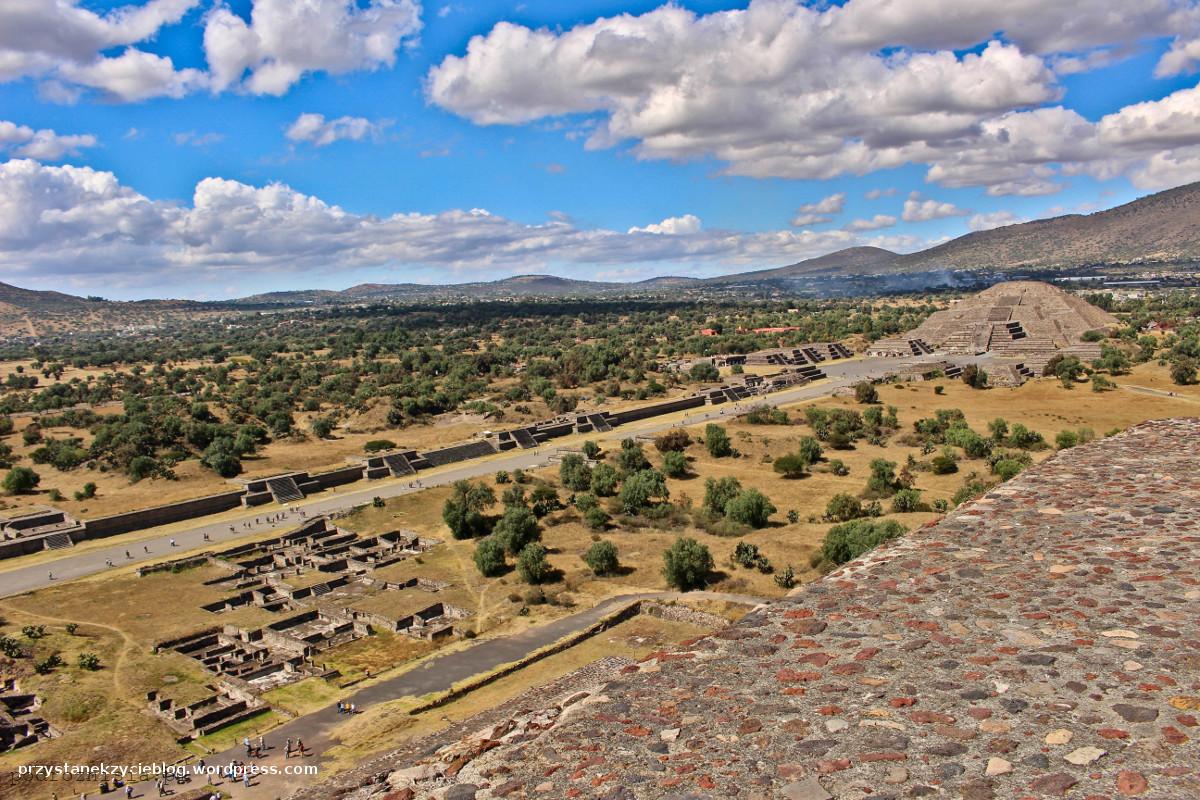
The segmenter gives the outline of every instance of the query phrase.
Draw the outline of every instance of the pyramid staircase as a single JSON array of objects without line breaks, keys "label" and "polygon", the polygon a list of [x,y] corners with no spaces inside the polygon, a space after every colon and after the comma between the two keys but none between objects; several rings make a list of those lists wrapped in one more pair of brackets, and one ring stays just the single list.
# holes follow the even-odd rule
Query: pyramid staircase
[{"label": "pyramid staircase", "polygon": [[402,453],[394,453],[383,456],[383,462],[393,476],[397,477],[414,474],[416,471],[406,456]]},{"label": "pyramid staircase", "polygon": [[531,433],[525,428],[512,430],[513,438],[522,449],[531,449],[536,447],[538,443]]},{"label": "pyramid staircase", "polygon": [[65,533],[48,534],[43,540],[45,550],[56,550],[68,548],[75,545],[69,534]]},{"label": "pyramid staircase", "polygon": [[587,419],[592,423],[593,430],[597,432],[608,432],[612,430],[612,426],[608,421],[603,414],[596,413],[594,414],[587,415]]},{"label": "pyramid staircase", "polygon": [[283,503],[303,500],[305,495],[300,489],[293,478],[288,476],[267,479],[265,484],[276,502]]}]

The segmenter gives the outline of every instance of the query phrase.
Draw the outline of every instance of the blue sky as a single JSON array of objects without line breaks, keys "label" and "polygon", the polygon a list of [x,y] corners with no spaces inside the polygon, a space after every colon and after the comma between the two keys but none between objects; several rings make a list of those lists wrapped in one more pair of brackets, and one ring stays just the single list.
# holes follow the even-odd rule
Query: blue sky
[{"label": "blue sky", "polygon": [[287,288],[342,288],[363,281],[457,282],[539,271],[600,280],[671,274],[709,275],[786,264],[859,243],[909,251],[976,229],[1061,213],[1097,210],[1200,177],[1200,123],[1194,59],[1200,57],[1200,11],[1184,0],[1151,0],[1140,16],[1111,0],[1067,4],[955,2],[857,0],[833,8],[778,0],[754,3],[458,2],[307,0],[308,11],[283,0],[146,0],[137,3],[15,0],[0,11],[0,281],[120,298],[163,296],[214,298]]}]

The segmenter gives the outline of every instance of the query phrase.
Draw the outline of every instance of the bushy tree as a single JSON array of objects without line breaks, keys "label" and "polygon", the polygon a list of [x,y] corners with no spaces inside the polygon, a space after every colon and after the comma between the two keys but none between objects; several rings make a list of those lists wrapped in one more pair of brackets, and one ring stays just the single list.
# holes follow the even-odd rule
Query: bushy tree
[{"label": "bushy tree", "polygon": [[621,444],[621,448],[617,458],[618,467],[622,474],[630,474],[650,467],[650,463],[641,444],[632,439],[624,439]]},{"label": "bushy tree", "polygon": [[922,510],[923,506],[921,499],[919,490],[912,488],[906,488],[898,491],[892,498],[891,508],[894,513],[910,513]]},{"label": "bushy tree", "polygon": [[675,428],[657,437],[654,443],[657,450],[663,453],[675,451],[684,451],[691,443],[691,438],[687,431],[680,428]]},{"label": "bushy tree", "polygon": [[822,459],[823,453],[820,443],[815,437],[809,436],[803,436],[799,439],[797,452],[804,458],[809,465],[815,464]]},{"label": "bushy tree", "polygon": [[1001,459],[996,462],[992,468],[993,473],[999,477],[1002,481],[1007,481],[1014,477],[1022,471],[1022,464],[1018,461],[1014,459]]},{"label": "bushy tree", "polygon": [[740,493],[730,501],[725,508],[726,516],[736,522],[758,529],[766,526],[770,516],[776,512],[776,508],[767,497],[756,489],[749,489]]},{"label": "bushy tree", "polygon": [[840,565],[854,559],[882,543],[903,535],[907,529],[894,520],[872,520],[860,519],[838,525],[828,531],[822,543],[821,554],[825,560],[835,565]]},{"label": "bushy tree", "polygon": [[869,495],[877,497],[888,497],[901,487],[895,475],[896,463],[883,459],[875,459],[870,462],[871,473],[867,482],[867,491]]},{"label": "bushy tree", "polygon": [[591,470],[590,490],[596,495],[602,497],[609,497],[616,493],[619,480],[617,470],[607,463],[599,463]]},{"label": "bushy tree", "polygon": [[620,509],[628,514],[636,514],[653,503],[664,501],[670,496],[663,474],[654,469],[643,469],[627,477],[622,485],[619,496]]},{"label": "bushy tree", "polygon": [[237,476],[242,470],[242,466],[232,438],[222,436],[213,440],[205,450],[201,458],[201,463],[221,476],[227,478]]},{"label": "bushy tree", "polygon": [[688,471],[688,463],[686,455],[682,452],[678,451],[668,451],[663,454],[662,463],[662,471],[669,477],[678,478],[687,475]]},{"label": "bushy tree", "polygon": [[729,456],[732,452],[732,446],[728,435],[723,427],[714,423],[709,423],[705,429],[705,446],[711,456],[719,458]]},{"label": "bushy tree", "polygon": [[317,417],[312,420],[311,429],[314,435],[320,439],[328,439],[332,434],[334,427],[333,421],[327,417]]},{"label": "bushy tree", "polygon": [[582,559],[596,576],[604,576],[613,574],[619,569],[618,547],[611,542],[604,539],[593,543],[583,555]]},{"label": "bushy tree", "polygon": [[862,504],[859,499],[847,493],[837,493],[827,503],[825,515],[828,519],[839,522],[849,521],[864,516]]},{"label": "bushy tree", "polygon": [[683,591],[701,588],[706,585],[708,577],[714,568],[714,563],[709,549],[695,539],[688,537],[680,537],[663,554],[663,576],[669,585]]},{"label": "bushy tree", "polygon": [[720,374],[718,369],[709,361],[700,361],[693,364],[689,371],[689,376],[692,381],[697,382],[716,382],[720,380]]},{"label": "bushy tree", "polygon": [[539,518],[543,517],[555,510],[563,508],[556,489],[548,484],[542,483],[534,487],[530,494],[530,507],[534,514]]},{"label": "bushy tree", "polygon": [[1177,385],[1191,385],[1197,383],[1197,369],[1194,363],[1189,359],[1182,359],[1172,362],[1170,368],[1170,376],[1173,383]]},{"label": "bushy tree", "polygon": [[874,404],[879,402],[878,393],[874,385],[868,381],[861,381],[856,384],[854,389],[856,401],[861,404]]},{"label": "bushy tree", "polygon": [[505,556],[505,545],[495,537],[489,536],[478,541],[475,548],[473,559],[478,570],[484,577],[491,577],[501,574],[506,567]]},{"label": "bushy tree", "polygon": [[705,494],[703,500],[703,507],[714,514],[724,515],[727,504],[741,492],[741,483],[735,478],[730,476],[717,479],[709,478],[705,480]]},{"label": "bushy tree", "polygon": [[492,538],[501,543],[508,554],[516,556],[528,544],[540,538],[540,531],[537,519],[532,510],[520,505],[507,507],[493,529]]},{"label": "bushy tree", "polygon": [[582,455],[572,453],[563,457],[560,465],[559,474],[562,484],[571,491],[585,491],[590,488],[591,478],[591,471],[588,467]]},{"label": "bushy tree", "polygon": [[802,477],[808,469],[810,462],[799,453],[782,455],[774,460],[773,465],[773,470],[787,478],[795,478]]},{"label": "bushy tree", "polygon": [[587,440],[582,444],[581,448],[584,454],[588,459],[594,460],[600,457],[601,449],[597,443],[591,440]]},{"label": "bushy tree", "polygon": [[467,539],[487,533],[487,519],[482,512],[495,503],[495,494],[489,485],[461,480],[454,484],[452,493],[445,502],[443,509],[443,519],[456,539]]},{"label": "bushy tree", "polygon": [[30,468],[17,466],[11,469],[4,478],[3,487],[9,494],[14,495],[31,491],[40,484],[40,476]]},{"label": "bushy tree", "polygon": [[517,571],[524,582],[531,584],[539,584],[550,578],[551,568],[547,560],[548,550],[542,545],[536,541],[525,546],[520,552],[517,558]]}]

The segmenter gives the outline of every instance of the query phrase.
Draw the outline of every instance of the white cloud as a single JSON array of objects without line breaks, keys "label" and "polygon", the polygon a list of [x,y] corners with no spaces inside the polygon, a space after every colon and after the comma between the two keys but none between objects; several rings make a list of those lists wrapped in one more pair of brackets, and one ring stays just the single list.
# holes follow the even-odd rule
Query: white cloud
[{"label": "white cloud", "polygon": [[98,139],[93,134],[61,135],[50,129],[35,130],[27,126],[15,124],[9,121],[0,120],[0,151],[6,151],[16,156],[44,161],[56,161],[67,155],[78,155],[80,149],[98,146]]},{"label": "white cloud", "polygon": [[841,213],[844,207],[845,193],[835,193],[815,202],[801,205],[791,221],[792,226],[799,227],[827,223],[832,220],[832,215]]},{"label": "white cloud", "polygon": [[377,136],[387,126],[387,122],[376,123],[362,117],[345,116],[328,120],[320,113],[302,113],[286,128],[285,135],[291,141],[309,143],[316,147],[323,147],[340,140],[359,141],[368,136]]},{"label": "white cloud", "polygon": [[222,2],[205,17],[204,48],[210,68],[213,92],[236,87],[254,94],[283,95],[306,74],[319,71],[339,74],[394,65],[397,50],[416,36],[421,29],[420,6],[415,0],[371,0],[366,5],[339,0],[255,0],[248,23]]},{"label": "white cloud", "polygon": [[631,227],[627,232],[631,234],[641,233],[671,235],[695,234],[701,230],[702,224],[699,218],[690,214],[676,217],[669,217],[658,223],[653,223],[643,227]]},{"label": "white cloud", "polygon": [[924,198],[918,193],[914,191],[909,195],[904,204],[902,215],[902,219],[907,222],[921,222],[950,217],[965,215],[969,212],[951,203]]},{"label": "white cloud", "polygon": [[[172,60],[136,49],[132,45],[153,38],[162,27],[178,23],[201,0],[151,0],[145,4],[120,6],[102,15],[82,7],[78,0],[8,0],[0,5],[0,82],[29,77],[42,78],[39,90],[43,98],[68,104],[78,99],[80,87],[96,89],[115,100],[134,101],[156,96],[179,96],[204,81],[198,70],[175,70]],[[126,48],[119,56],[105,57],[103,52],[120,47]]]},{"label": "white cloud", "polygon": [[998,211],[979,213],[972,216],[968,221],[968,228],[972,231],[983,231],[1027,221],[1006,209]]},{"label": "white cloud", "polygon": [[[673,4],[642,14],[602,18],[564,30],[534,29],[502,22],[429,70],[426,87],[429,101],[481,125],[520,124],[568,115],[597,121],[586,143],[590,149],[630,144],[639,159],[713,158],[724,163],[726,174],[818,180],[914,164],[928,166],[927,180],[949,187],[982,186],[992,195],[1041,195],[1061,190],[1063,177],[1084,172],[1097,176],[1150,175],[1150,164],[1184,160],[1168,151],[1200,144],[1186,111],[1180,108],[1155,131],[1156,147],[1103,144],[1089,120],[1053,104],[1061,95],[1057,74],[1093,69],[1134,52],[1147,38],[1177,36],[1174,54],[1165,55],[1160,71],[1193,69],[1200,47],[1200,5],[1193,0],[1082,0],[1074,2],[958,0],[950,7],[940,0],[851,0],[842,6],[783,0],[755,0],[745,9],[700,15]],[[823,221],[801,211],[799,225]]]},{"label": "white cloud", "polygon": [[372,268],[426,268],[481,274],[576,266],[593,275],[598,266],[664,264],[733,266],[789,263],[844,247],[867,244],[913,249],[922,242],[912,237],[864,238],[848,231],[771,231],[751,233],[703,229],[699,219],[688,214],[624,232],[581,228],[559,214],[538,224],[524,224],[478,209],[376,216],[355,214],[277,183],[259,187],[221,178],[206,178],[196,185],[190,207],[150,199],[120,184],[113,174],[75,166],[45,166],[31,160],[13,160],[0,165],[0,270],[16,279],[77,281],[79,285],[169,283],[174,275],[188,275],[191,281],[213,280],[223,285],[237,275]]},{"label": "white cloud", "polygon": [[863,231],[876,230],[894,226],[898,221],[896,217],[889,215],[881,214],[877,214],[869,219],[857,219],[852,221],[845,226],[845,230],[852,231]]},{"label": "white cloud", "polygon": [[869,190],[864,195],[867,200],[876,200],[884,197],[888,197],[896,195],[898,191],[895,187],[891,187],[887,188],[877,188]]},{"label": "white cloud", "polygon": [[189,145],[202,148],[221,142],[225,139],[225,135],[217,132],[199,133],[195,131],[185,131],[174,134],[173,139],[176,145]]}]

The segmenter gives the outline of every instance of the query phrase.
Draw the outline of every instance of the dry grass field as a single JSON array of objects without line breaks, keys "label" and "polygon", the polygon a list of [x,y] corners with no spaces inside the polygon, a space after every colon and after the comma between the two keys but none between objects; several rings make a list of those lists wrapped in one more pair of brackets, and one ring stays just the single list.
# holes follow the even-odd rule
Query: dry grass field
[{"label": "dry grass field", "polygon": [[[24,624],[45,624],[51,635],[32,644],[38,654],[59,651],[68,665],[47,676],[21,674],[21,686],[48,697],[43,713],[65,736],[0,758],[0,770],[30,761],[81,760],[143,761],[182,755],[165,726],[144,712],[144,692],[162,688],[180,700],[201,695],[209,679],[190,660],[172,653],[151,654],[151,642],[211,625],[215,618],[198,607],[226,593],[202,584],[217,574],[215,566],[140,578],[124,569],[0,601],[0,632],[20,638]],[[525,629],[612,595],[667,588],[661,573],[662,553],[681,533],[695,537],[711,548],[719,573],[710,588],[758,596],[783,594],[770,575],[730,565],[729,557],[738,539],[714,536],[687,524],[678,528],[612,528],[598,535],[618,545],[623,571],[614,577],[595,578],[580,558],[597,536],[568,508],[543,519],[543,539],[560,579],[533,593],[513,571],[493,580],[481,577],[473,564],[474,541],[453,541],[440,517],[449,488],[444,486],[390,500],[382,508],[366,507],[338,523],[363,534],[401,528],[445,540],[437,549],[387,569],[391,581],[418,575],[453,583],[454,601],[475,613],[469,622],[481,636]],[[819,519],[830,497],[839,492],[862,492],[872,458],[884,458],[902,464],[910,453],[921,459],[920,450],[894,441],[881,448],[860,442],[853,450],[825,452],[847,464],[850,474],[838,477],[820,467],[804,478],[788,480],[774,473],[769,459],[794,450],[798,438],[811,432],[806,425],[760,426],[732,420],[726,427],[740,457],[714,459],[697,443],[688,448],[692,476],[668,481],[672,500],[702,501],[704,478],[730,476],[765,493],[778,509],[769,526],[746,535],[778,570],[791,564],[802,581],[817,577],[808,560],[830,526]],[[1069,390],[1052,380],[1035,381],[1017,389],[972,390],[956,380],[879,386],[880,400],[896,407],[903,432],[938,409],[961,408],[971,426],[982,433],[996,416],[1024,424],[1052,441],[1061,429],[1089,427],[1099,436],[1144,420],[1200,413],[1200,387],[1171,386],[1165,369],[1150,363],[1116,379],[1119,385],[1148,387],[1161,395],[1123,389],[1097,394],[1086,383]],[[658,621],[641,618],[541,663],[528,674],[518,673],[441,711],[455,720],[608,653],[636,653],[649,642],[667,642],[695,634]],[[349,676],[411,667],[431,649],[401,637],[380,635],[329,651],[328,660]],[[343,748],[334,753],[345,762],[396,744],[396,737],[432,731],[442,722],[382,712],[357,716],[342,732]],[[275,691],[271,698],[285,712],[302,713],[344,695],[339,686],[309,681]],[[915,473],[925,501],[951,497],[971,471],[988,472],[984,461],[962,460],[958,474]],[[793,420],[803,419],[803,405],[856,407],[853,398],[828,398],[787,408]],[[93,673],[76,667],[79,652],[99,654],[103,668]],[[246,608],[221,619],[253,624],[265,612]],[[937,517],[925,512],[893,516],[911,528]],[[535,472],[535,479],[558,483],[556,467]],[[270,716],[250,721],[256,731],[282,717]],[[610,454],[619,449],[619,436],[600,442]],[[714,606],[703,610],[736,617],[736,610]],[[214,748],[231,735],[226,730],[205,744]],[[646,452],[657,466],[661,457],[647,441]],[[73,637],[63,629],[69,621],[80,625]],[[1038,461],[1053,454],[1048,449],[1033,454]],[[786,522],[791,509],[798,513],[797,523]]]}]

